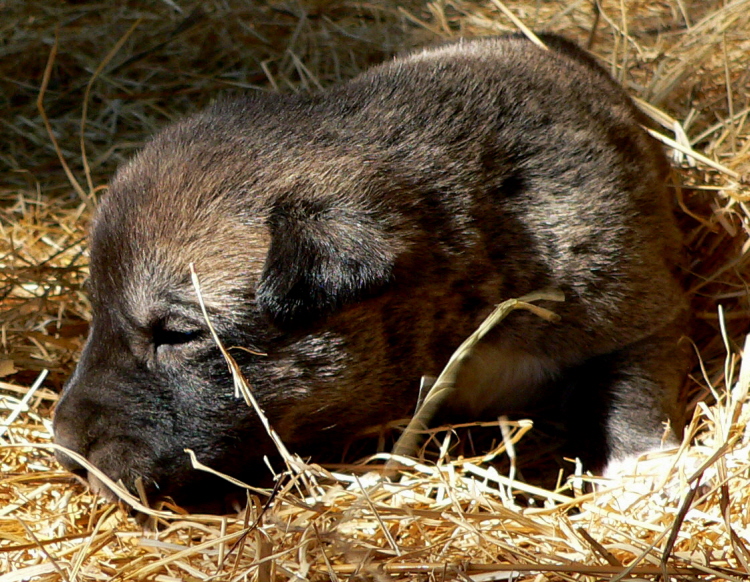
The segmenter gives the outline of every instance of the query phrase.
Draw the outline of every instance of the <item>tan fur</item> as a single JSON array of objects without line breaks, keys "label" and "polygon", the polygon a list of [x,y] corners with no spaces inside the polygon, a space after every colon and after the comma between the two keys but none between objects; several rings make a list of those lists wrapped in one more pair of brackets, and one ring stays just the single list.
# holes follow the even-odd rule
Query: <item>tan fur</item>
[{"label": "tan fur", "polygon": [[549,287],[564,291],[566,302],[547,306],[562,316],[558,324],[518,311],[490,333],[463,371],[451,409],[465,417],[494,415],[540,407],[552,409],[569,430],[569,450],[593,469],[659,445],[666,420],[679,432],[683,420],[678,395],[686,360],[678,343],[687,319],[686,303],[676,278],[680,241],[664,182],[668,168],[662,150],[640,127],[645,121],[618,85],[581,50],[557,37],[546,35],[551,51],[543,51],[518,35],[471,41],[426,50],[384,64],[339,87],[315,95],[257,95],[226,101],[164,130],[117,174],[95,220],[91,241],[91,284],[94,313],[90,338],[54,418],[57,441],[79,451],[130,486],[143,476],[149,492],[195,503],[209,477],[191,471],[183,449],[192,448],[203,463],[252,481],[265,472],[260,458],[274,450],[255,414],[235,398],[227,367],[207,330],[188,272],[194,264],[213,325],[242,368],[274,427],[292,450],[316,456],[342,448],[342,441],[365,427],[412,414],[422,374],[436,377],[452,352],[501,301]]}]

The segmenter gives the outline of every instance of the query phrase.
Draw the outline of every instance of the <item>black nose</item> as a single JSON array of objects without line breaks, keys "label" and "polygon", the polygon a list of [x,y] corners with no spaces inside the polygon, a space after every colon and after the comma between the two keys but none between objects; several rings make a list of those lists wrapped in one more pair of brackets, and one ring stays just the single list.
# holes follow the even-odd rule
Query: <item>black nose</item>
[{"label": "black nose", "polygon": [[[70,424],[63,422],[58,422],[56,418],[54,429],[54,439],[56,444],[71,450],[81,455],[85,456],[86,452],[80,445],[81,444],[75,436]],[[87,470],[77,461],[63,451],[56,450],[54,454],[58,462],[67,470],[85,477]]]},{"label": "black nose", "polygon": [[[70,397],[70,393],[65,393],[56,408],[53,420],[54,442],[58,445],[86,458],[90,447],[90,439],[88,425],[87,407],[81,405],[82,403]],[[88,471],[77,461],[63,451],[55,450],[55,457],[64,469],[84,477]]]},{"label": "black nose", "polygon": [[59,451],[55,451],[55,458],[63,467],[67,471],[75,474],[85,479],[88,473],[88,471],[74,459],[67,455],[63,452],[58,450]]}]

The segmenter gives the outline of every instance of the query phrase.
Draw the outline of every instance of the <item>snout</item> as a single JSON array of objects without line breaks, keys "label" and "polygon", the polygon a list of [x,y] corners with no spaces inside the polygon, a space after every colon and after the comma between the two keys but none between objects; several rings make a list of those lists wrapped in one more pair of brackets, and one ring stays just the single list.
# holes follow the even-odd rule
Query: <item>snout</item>
[{"label": "snout", "polygon": [[112,501],[114,495],[107,481],[122,485],[132,494],[144,493],[150,504],[167,497],[186,507],[202,507],[206,499],[222,498],[229,486],[209,474],[194,470],[185,449],[189,448],[195,451],[201,461],[219,465],[219,470],[228,471],[233,467],[217,463],[226,447],[220,439],[212,440],[211,432],[217,425],[207,426],[206,431],[198,435],[188,417],[179,410],[174,410],[165,403],[148,402],[142,394],[158,394],[160,384],[155,377],[133,379],[115,366],[93,366],[84,358],[67,384],[55,412],[53,422],[55,443],[85,459],[85,464],[63,451],[54,453],[63,467],[87,482],[92,491]]},{"label": "snout", "polygon": [[[53,422],[55,443],[60,446],[77,453],[85,457],[86,452],[81,445],[80,440],[73,425],[68,422],[63,422],[59,420],[59,415],[55,415]],[[77,460],[60,450],[56,450],[54,454],[58,462],[62,465],[64,469],[80,476],[85,477],[85,469]]]},{"label": "snout", "polygon": [[[68,386],[65,395],[58,405],[53,422],[55,443],[79,455],[114,482],[120,481],[130,488],[137,478],[149,473],[153,453],[145,440],[141,439],[136,435],[124,435],[117,432],[116,417],[106,412],[103,407],[87,399],[78,399]],[[113,494],[96,473],[80,463],[77,459],[63,451],[59,450],[54,453],[57,460],[65,469],[87,481],[93,491],[107,498],[112,498]]]},{"label": "snout", "polygon": [[[75,398],[71,397],[71,387],[69,383],[65,388],[63,395],[56,408],[53,420],[54,439],[55,443],[78,454],[83,457],[87,457],[91,442],[96,437],[87,427],[92,416],[91,403],[77,402]],[[76,460],[62,451],[56,451],[55,455],[58,461],[68,471],[85,476],[86,469]]]},{"label": "snout", "polygon": [[[137,469],[137,467],[145,467],[150,466],[148,450],[144,442],[126,437],[97,440],[84,457],[95,470],[82,465],[76,460],[62,451],[56,451],[55,455],[57,459],[65,469],[86,481],[93,492],[107,499],[114,499],[114,494],[101,476],[104,475],[113,482],[122,484],[132,491],[136,482],[141,479],[144,491],[151,493],[156,490],[155,482],[149,478],[145,483],[143,476],[152,473],[149,469]],[[65,439],[56,436],[56,443],[76,452],[72,447],[66,446]]]}]

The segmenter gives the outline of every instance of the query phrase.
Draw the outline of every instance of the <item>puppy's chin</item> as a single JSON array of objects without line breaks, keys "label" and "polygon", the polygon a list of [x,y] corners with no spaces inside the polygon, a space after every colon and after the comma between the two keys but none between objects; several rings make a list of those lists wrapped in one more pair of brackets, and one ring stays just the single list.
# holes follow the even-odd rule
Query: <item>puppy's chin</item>
[{"label": "puppy's chin", "polygon": [[[154,456],[149,446],[140,439],[128,437],[118,437],[109,439],[96,441],[91,447],[86,458],[98,471],[87,470],[81,466],[72,469],[78,476],[84,476],[91,490],[98,495],[110,501],[115,501],[118,497],[104,480],[99,477],[99,473],[103,473],[111,481],[122,486],[138,497],[138,488],[150,493],[157,488],[153,469],[155,465],[153,461]],[[140,481],[142,487],[136,485]]]},{"label": "puppy's chin", "polygon": [[115,502],[120,498],[93,473],[89,471],[85,479],[89,488],[93,493],[109,502]]},{"label": "puppy's chin", "polygon": [[[236,514],[247,506],[247,491],[225,480],[205,472],[193,469],[188,469],[170,475],[161,481],[149,475],[138,477],[131,476],[125,483],[121,480],[119,484],[150,508],[171,510],[180,513],[223,515]],[[88,472],[87,478],[89,489],[108,501],[115,502],[120,497],[92,472]],[[267,488],[270,495],[273,483],[269,475],[268,480],[248,478],[239,480],[253,483],[254,488]],[[132,513],[141,525],[148,526],[149,516],[133,509]],[[261,495],[262,502],[266,499]]]},{"label": "puppy's chin", "polygon": [[[188,513],[222,515],[240,512],[247,505],[247,497],[244,489],[212,479],[207,479],[195,484],[180,492],[176,499],[169,495],[160,494],[158,487],[154,484],[149,488],[143,488],[146,498],[145,502],[150,508],[161,509],[166,505],[168,509],[172,509],[177,513]],[[95,474],[89,471],[85,479],[90,490],[95,494],[110,502],[116,502],[121,498]],[[141,525],[147,525],[150,516],[135,510],[131,511]],[[128,486],[127,489],[130,494],[140,499],[142,495],[132,487]]]}]

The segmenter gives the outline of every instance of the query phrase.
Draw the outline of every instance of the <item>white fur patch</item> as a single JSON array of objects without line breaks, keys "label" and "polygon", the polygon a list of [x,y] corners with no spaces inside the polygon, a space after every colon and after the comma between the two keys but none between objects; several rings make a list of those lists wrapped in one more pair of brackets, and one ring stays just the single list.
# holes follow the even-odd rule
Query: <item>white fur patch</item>
[{"label": "white fur patch", "polygon": [[558,371],[558,366],[552,360],[540,357],[521,351],[487,343],[480,343],[462,365],[457,378],[455,390],[448,401],[447,406],[461,410],[473,415],[479,415],[484,412],[492,410],[514,411],[522,409],[532,403],[538,398],[540,388],[554,377]]}]

